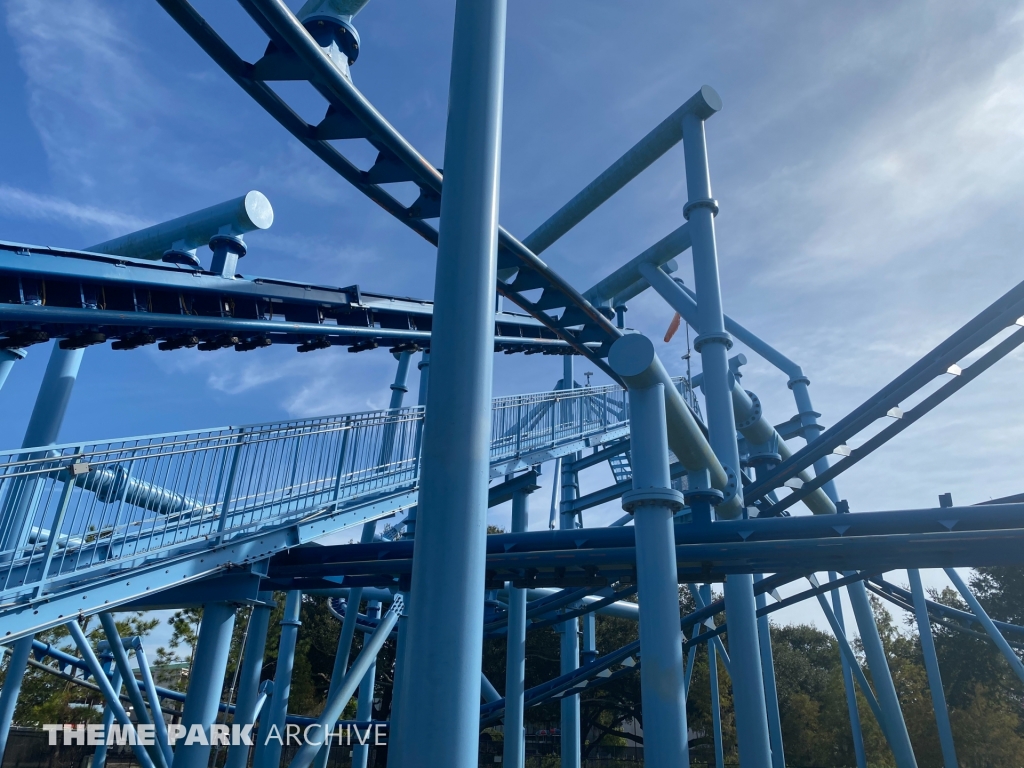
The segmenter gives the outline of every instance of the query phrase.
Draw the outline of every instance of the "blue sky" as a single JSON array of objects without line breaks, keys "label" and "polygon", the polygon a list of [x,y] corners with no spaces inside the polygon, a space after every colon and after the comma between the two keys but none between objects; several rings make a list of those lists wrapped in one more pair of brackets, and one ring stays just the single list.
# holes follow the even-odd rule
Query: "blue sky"
[{"label": "blue sky", "polygon": [[[725,105],[707,129],[726,311],[803,365],[824,424],[833,423],[1024,276],[1020,245],[1024,242],[1024,17],[1021,4],[759,2],[707,3],[512,0],[509,10],[500,221],[522,237],[706,82],[717,89]],[[434,249],[353,190],[299,145],[223,74],[154,2],[131,0],[5,0],[0,34],[0,240],[80,247],[259,188],[276,209],[273,229],[252,235],[239,271],[428,298],[432,295]],[[394,362],[385,353],[352,354],[336,349],[305,355],[278,347],[247,353],[107,349],[89,349],[61,440],[89,439],[375,408],[385,405]],[[1024,442],[1024,417],[1019,384],[1024,356],[1018,351],[884,449],[840,478],[840,489],[855,511],[932,506],[941,491],[966,504],[1024,490],[1017,464]],[[359,88],[432,162],[442,163],[453,1],[373,0],[356,19],[363,45],[352,75]],[[685,194],[680,146],[543,255],[548,262],[582,290],[680,224]],[[15,370],[0,396],[0,443],[18,446],[49,349],[39,346]],[[559,359],[497,355],[497,394],[548,389],[560,375]],[[266,40],[236,3],[206,0],[194,4],[249,61],[258,59]],[[744,385],[758,394],[775,423],[794,413],[783,376],[750,355]],[[655,295],[643,295],[630,308],[628,324],[660,339],[671,313]],[[309,120],[322,116],[323,104],[306,85],[282,84],[280,88]],[[682,334],[661,353],[671,371],[681,373]],[[365,145],[352,154],[361,168],[370,166],[374,155]],[[544,491],[536,495],[535,518],[546,517]],[[619,515],[611,508],[592,517],[594,523]],[[679,273],[689,281],[691,270],[685,256]]]}]

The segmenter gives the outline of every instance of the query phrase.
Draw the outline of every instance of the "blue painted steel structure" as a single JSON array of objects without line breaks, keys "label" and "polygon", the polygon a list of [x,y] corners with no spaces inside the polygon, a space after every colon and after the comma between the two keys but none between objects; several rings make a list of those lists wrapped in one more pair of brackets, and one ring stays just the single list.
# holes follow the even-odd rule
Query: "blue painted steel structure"
[{"label": "blue painted steel structure", "polygon": [[[957,764],[929,623],[979,624],[1023,680],[1024,670],[1005,637],[1024,628],[992,620],[953,568],[1022,563],[1022,498],[968,507],[851,514],[833,480],[1024,343],[1024,283],[1015,287],[830,429],[818,423],[804,369],[723,312],[705,124],[723,105],[706,85],[522,241],[497,222],[505,0],[457,2],[444,174],[418,152],[352,84],[361,41],[353,19],[367,0],[310,0],[294,15],[282,0],[238,0],[268,38],[264,56],[245,62],[186,0],[157,0],[177,23],[260,106],[339,175],[439,250],[434,302],[237,275],[238,261],[274,216],[258,192],[80,251],[0,243],[0,386],[30,345],[56,340],[22,448],[0,453],[0,637],[10,649],[0,703],[0,756],[5,746],[23,674],[33,653],[73,680],[93,679],[106,699],[105,722],[156,731],[157,745],[135,752],[144,768],[206,768],[211,745],[171,741],[161,702],[183,702],[182,725],[209,729],[222,716],[239,726],[332,728],[358,690],[357,724],[370,727],[377,653],[390,637],[398,640],[388,765],[477,765],[477,729],[505,721],[504,763],[523,768],[529,707],[560,699],[563,766],[580,763],[579,694],[640,670],[646,762],[654,766],[688,765],[686,698],[698,646],[709,650],[716,764],[723,763],[718,660],[732,682],[739,752],[743,768],[785,766],[768,622],[771,613],[803,600],[817,600],[839,642],[858,767],[866,765],[854,687],[858,685],[901,768],[917,765],[867,595],[869,590],[916,615],[944,760]],[[251,350],[282,342],[304,352],[344,345],[354,352],[387,346],[399,362],[387,411],[65,445],[57,438],[85,347],[110,341],[117,350],[141,347]],[[581,293],[537,257],[681,141],[687,186],[686,223]],[[347,599],[327,705],[316,721],[287,712],[303,592]],[[187,694],[156,687],[139,638],[118,637],[116,611],[202,604],[205,612]],[[650,287],[697,332],[703,408],[688,382],[670,379],[650,340],[623,329],[626,304]],[[491,399],[491,356],[495,351],[565,355],[561,385],[552,392]],[[773,426],[756,395],[740,386],[743,355],[727,356],[735,338],[786,375],[797,413]],[[526,690],[526,633],[544,626],[562,631],[561,675]],[[527,502],[544,464],[553,465],[558,529],[528,531]],[[323,121],[307,124],[268,83],[307,80],[326,102]],[[971,611],[956,611],[925,600],[918,568],[944,568]],[[615,650],[596,647],[594,616],[599,613],[639,621],[639,641]],[[480,704],[482,638],[508,638],[504,694],[487,684]],[[253,607],[244,638],[236,701],[222,687],[237,605]],[[287,592],[275,681],[260,680],[274,590]],[[838,589],[847,588],[871,673],[870,681],[848,642]],[[583,512],[618,498],[630,515],[607,528],[584,528]],[[372,167],[360,170],[330,141],[368,141],[378,153]],[[487,508],[512,500],[512,532],[485,536]],[[573,356],[583,357],[615,383],[581,388],[573,377]],[[607,461],[615,481],[608,487],[581,494],[579,473]],[[32,635],[66,624],[80,656],[47,647]],[[421,349],[419,405],[402,407],[412,354]],[[96,653],[76,619],[97,614],[108,640]],[[326,765],[329,749],[318,741],[298,751],[292,766]],[[258,768],[281,764],[281,744],[262,740],[251,757]],[[317,539],[362,525],[360,544],[311,546]],[[694,290],[669,277],[688,249],[694,262]],[[389,184],[412,182],[420,196],[408,206],[386,191]],[[878,578],[877,573],[908,568],[909,592]],[[900,403],[950,373],[951,378],[904,412]],[[507,610],[484,614],[484,591],[507,597]],[[687,584],[698,608],[679,616],[679,586]],[[228,768],[246,768],[250,749],[231,747]],[[495,312],[495,291],[527,313]],[[883,418],[889,423],[855,447],[848,443]],[[810,586],[783,600],[775,590],[805,580]],[[363,652],[348,666],[354,633],[363,633]],[[356,746],[353,763],[365,767],[369,750]],[[208,270],[196,254],[204,244],[213,252]],[[724,600],[713,599],[709,582],[724,583]],[[379,534],[376,522],[405,515]],[[814,515],[794,514],[801,501]]]}]

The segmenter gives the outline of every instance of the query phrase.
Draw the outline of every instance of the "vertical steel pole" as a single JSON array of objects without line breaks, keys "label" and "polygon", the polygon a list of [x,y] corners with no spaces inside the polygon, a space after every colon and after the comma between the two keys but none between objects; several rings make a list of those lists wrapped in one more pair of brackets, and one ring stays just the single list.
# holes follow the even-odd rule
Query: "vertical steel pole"
[{"label": "vertical steel pole", "polygon": [[[563,696],[560,701],[560,747],[562,768],[579,768],[581,759],[580,716],[580,699],[578,694]],[[560,530],[577,528],[576,516],[571,507],[572,502],[578,497],[578,474],[568,469],[579,456],[578,452],[567,455],[561,464],[561,497],[559,523]],[[564,675],[579,668],[579,621],[577,617],[558,625],[558,630],[561,634],[560,643],[560,673]],[[563,356],[563,374],[560,388],[567,391],[575,388],[573,356]],[[564,426],[574,422],[574,403],[572,399],[562,400],[555,424]],[[553,441],[557,441],[560,435],[557,429],[553,436]],[[577,606],[573,605],[566,608],[570,610]]]},{"label": "vertical steel pole", "polygon": [[[373,710],[373,703],[376,674],[376,660],[375,658],[360,683],[357,704],[356,720],[364,723],[372,720]],[[353,747],[352,768],[367,768],[369,749],[369,743],[361,743],[357,740]],[[380,613],[381,603],[377,601],[369,601],[366,614],[370,618],[377,618]]]},{"label": "vertical steel pole", "polygon": [[[301,591],[293,590],[288,592],[281,624],[281,629],[273,692],[267,717],[261,719],[261,725],[255,749],[253,768],[278,768],[280,762],[285,730],[288,704],[300,618],[302,599]],[[277,729],[280,738],[267,739],[273,726]]]},{"label": "vertical steel pole", "polygon": [[[707,642],[709,661],[709,675],[710,679],[715,761],[716,768],[724,768],[724,749],[722,731],[719,684],[717,661],[717,652],[713,643]],[[705,585],[700,588],[705,595],[705,603],[710,602],[711,598],[710,585]]]},{"label": "vertical steel pole", "polygon": [[[187,692],[183,708],[181,724],[187,729],[199,724],[208,734],[210,726],[216,723],[227,666],[235,617],[235,606],[223,603],[208,603],[203,606],[203,614]],[[173,768],[206,768],[209,760],[211,748],[209,744],[179,742],[174,750]]]},{"label": "vertical steel pole", "polygon": [[[769,621],[767,615],[758,617],[758,631],[762,670],[765,689],[766,704],[772,753],[772,768],[785,768],[785,761],[780,718]],[[763,592],[756,596],[756,604],[758,611],[766,606],[766,598]],[[754,581],[760,581],[764,575],[757,574]]]},{"label": "vertical steel pole", "polygon": [[940,672],[920,572],[916,569],[908,569],[908,577],[913,598],[914,610],[936,719],[941,751],[943,756],[944,768],[957,768],[958,764]]},{"label": "vertical steel pole", "polygon": [[884,650],[863,581],[857,581],[848,585],[847,589],[870,671],[880,709],[885,721],[884,728],[898,768],[916,768],[917,764]]},{"label": "vertical steel pole", "polygon": [[408,622],[406,659],[409,669],[401,691],[409,706],[400,705],[391,743],[400,766],[443,765],[453,768],[475,768],[479,757],[479,712],[490,435],[500,153],[506,0],[459,0],[456,4],[436,276],[431,352],[433,370],[428,385],[428,418],[424,428],[421,485],[411,584],[415,594]]},{"label": "vertical steel pole", "polygon": [[664,385],[658,384],[648,388],[629,388],[631,462],[633,469],[633,489],[622,497],[623,509],[633,514],[635,526],[641,667],[641,691],[644,716],[644,764],[657,768],[670,768],[689,765],[684,666],[681,639],[673,514],[683,506],[682,495],[671,488],[664,392]]},{"label": "vertical steel pole", "polygon": [[8,739],[11,726],[28,661],[31,654],[33,637],[27,636],[16,641],[11,652],[3,687],[0,691],[0,762],[2,762]]},{"label": "vertical steel pole", "polygon": [[[683,120],[685,166],[688,201],[683,211],[691,230],[693,265],[701,332],[694,341],[695,349],[701,354],[710,444],[715,454],[732,477],[739,478],[740,467],[727,354],[733,342],[725,329],[715,236],[714,217],[719,207],[712,197],[705,138],[704,119],[720,109],[721,102],[711,88],[701,89],[707,109],[688,113]],[[729,575],[724,588],[727,613],[736,723],[740,760],[745,768],[770,768],[771,752],[760,658],[752,575]],[[742,496],[742,489],[737,480],[735,494]]]},{"label": "vertical steel pole", "polygon": [[[390,718],[392,722],[398,722],[398,708],[402,700],[403,681],[407,668],[404,656],[407,644],[408,607],[398,619],[393,673],[392,700]],[[426,406],[429,380],[430,362],[429,350],[423,350],[418,366],[419,374],[417,406]],[[403,538],[409,540],[415,540],[417,506],[408,509]],[[388,763],[393,766],[398,765],[397,751],[391,745],[388,752]],[[411,596],[408,590],[401,593],[407,607],[411,604]],[[417,440],[421,447],[421,442],[424,417]],[[422,461],[421,454],[417,460]]]},{"label": "vertical steel pole", "polygon": [[[867,768],[867,764],[855,687],[850,663],[840,650],[840,658],[848,709],[857,768]],[[834,589],[831,593],[834,614],[838,627],[845,637],[845,622],[840,593],[838,589]],[[837,581],[839,577],[837,573],[829,572],[830,581]],[[843,642],[840,638],[839,642]]]},{"label": "vertical steel pole", "polygon": [[[562,768],[579,768],[581,759],[580,716],[580,700],[578,694],[564,695],[560,701],[560,747]],[[578,452],[567,455],[561,463],[561,494],[559,526],[562,530],[577,528],[576,516],[571,507],[572,502],[578,497],[578,478],[576,473],[568,469],[579,456]],[[560,634],[560,674],[567,674],[579,668],[579,620],[575,617],[557,626]],[[574,400],[565,398],[556,412],[553,442],[557,442],[560,436],[574,420]],[[560,390],[575,389],[573,356],[563,356],[563,373]],[[567,611],[577,606],[568,606]]]},{"label": "vertical steel pole", "polygon": [[[525,589],[516,588],[510,585],[509,592],[504,726],[503,763],[506,768],[524,768],[525,760],[524,709],[525,705],[526,631],[526,615],[527,593]],[[523,532],[528,530],[528,510],[529,492],[523,490],[513,493],[511,532]]]},{"label": "vertical steel pole", "polygon": [[[242,726],[254,724],[256,719],[255,713],[265,653],[266,643],[273,603],[273,592],[260,592],[258,598],[261,604],[253,606],[242,655],[238,691],[233,722]],[[246,768],[250,750],[249,744],[239,743],[229,745],[225,768]]]}]

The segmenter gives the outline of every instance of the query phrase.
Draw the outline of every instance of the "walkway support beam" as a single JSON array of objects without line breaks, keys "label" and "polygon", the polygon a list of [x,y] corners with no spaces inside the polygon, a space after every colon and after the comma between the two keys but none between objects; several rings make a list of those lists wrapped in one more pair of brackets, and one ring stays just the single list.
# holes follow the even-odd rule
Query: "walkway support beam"
[{"label": "walkway support beam", "polygon": [[[484,586],[494,327],[494,287],[496,283],[499,180],[506,10],[506,0],[460,0],[456,3],[436,278],[427,412],[423,436],[422,469],[411,584],[414,596],[407,625],[406,673],[388,760],[395,766],[444,765],[456,768],[477,767]],[[451,621],[437,622],[439,616],[455,617]]]}]

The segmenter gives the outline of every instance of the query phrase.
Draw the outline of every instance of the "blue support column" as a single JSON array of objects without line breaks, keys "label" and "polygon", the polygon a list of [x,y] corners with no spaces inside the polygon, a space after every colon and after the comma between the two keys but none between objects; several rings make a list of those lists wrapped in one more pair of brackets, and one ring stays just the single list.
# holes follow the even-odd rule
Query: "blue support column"
[{"label": "blue support column", "polygon": [[[765,690],[766,704],[772,753],[772,768],[785,768],[785,761],[775,672],[768,615],[758,617],[758,631],[762,670]],[[766,607],[766,598],[763,592],[756,596],[756,605],[759,610]],[[754,581],[760,581],[764,576],[757,574]]]},{"label": "blue support column", "polygon": [[489,458],[498,219],[498,198],[506,0],[460,0],[456,3],[431,347],[432,370],[428,387],[428,417],[424,428],[421,484],[411,583],[415,594],[407,627],[406,674],[391,743],[396,766],[446,766],[450,768],[477,768],[479,747],[479,715]]},{"label": "blue support column", "polygon": [[[715,761],[716,768],[724,768],[724,750],[722,730],[718,669],[718,662],[716,649],[714,643],[708,642],[707,646],[709,659],[709,673],[710,681]],[[711,596],[710,585],[702,585],[701,590],[704,595],[706,603],[710,602]]]},{"label": "blue support column", "polygon": [[916,768],[917,764],[888,664],[887,657],[881,641],[866,589],[862,581],[857,581],[848,585],[847,589],[865,653],[881,712],[884,719],[884,729],[898,768]]},{"label": "blue support column", "polygon": [[[203,606],[203,614],[188,687],[182,713],[181,724],[188,730],[194,725],[200,725],[208,734],[210,726],[216,722],[226,672],[235,617],[235,606],[223,603],[208,603]],[[172,768],[207,768],[212,746],[201,744],[186,744],[181,740],[175,747]]]},{"label": "blue support column", "polygon": [[[857,768],[867,768],[866,756],[853,676],[849,661],[841,651],[840,657],[854,749]],[[845,622],[840,593],[838,589],[831,591],[833,611],[839,629],[845,637]],[[835,572],[829,572],[830,581],[837,581],[839,577]]]},{"label": "blue support column", "polygon": [[[260,592],[258,598],[261,604],[253,607],[248,626],[241,661],[241,667],[233,722],[242,726],[254,724],[256,719],[256,707],[259,696],[260,679],[264,662],[266,643],[273,604],[273,592]],[[251,747],[243,743],[229,745],[225,768],[246,768]]]},{"label": "blue support column", "polygon": [[31,654],[33,637],[27,636],[15,642],[9,659],[3,687],[0,691],[0,762],[2,762],[25,671]]},{"label": "blue support column", "polygon": [[[524,732],[526,645],[526,617],[527,591],[509,585],[509,589],[504,727],[503,760],[504,768],[525,768],[525,736]],[[528,530],[528,509],[529,491],[520,490],[513,493],[511,528],[514,533]]]},{"label": "blue support column", "polygon": [[[643,388],[630,387],[628,391],[631,427],[630,438],[633,489],[622,496],[622,509],[633,514],[635,526],[641,668],[641,691],[644,716],[644,764],[659,768],[689,765],[685,675],[680,632],[679,600],[673,514],[684,506],[682,495],[671,487],[664,387],[659,384]],[[627,376],[647,369],[651,360],[645,355],[627,354],[634,347],[613,345],[609,357],[610,364],[617,373]]]},{"label": "blue support column", "polygon": [[919,571],[915,569],[908,569],[908,577],[913,598],[914,609],[933,706],[944,764],[943,768],[957,768],[958,764],[940,672],[928,612],[924,590]]},{"label": "blue support column", "polygon": [[[274,683],[273,694],[266,717],[260,719],[261,726],[255,748],[253,768],[278,768],[280,762],[286,723],[287,712],[298,630],[301,624],[300,619],[302,594],[299,590],[288,591],[281,626],[281,630]],[[273,738],[267,739],[274,727],[282,739]]]},{"label": "blue support column", "polygon": [[[560,699],[560,738],[561,768],[579,768],[581,759],[580,704],[579,694],[567,694]],[[578,474],[568,469],[579,456],[578,452],[566,456],[560,466],[560,486],[561,492],[559,522],[559,529],[568,530],[578,527],[576,515],[571,509],[571,505],[579,495]],[[557,630],[560,634],[560,674],[569,674],[580,667],[579,618],[573,618],[559,625]],[[555,404],[554,408],[561,408],[556,412],[555,427],[574,421],[574,401],[570,399]],[[563,373],[560,389],[565,390],[575,389],[573,356],[563,356]],[[565,610],[572,610],[578,605],[567,606]]]},{"label": "blue support column", "polygon": [[[720,109],[721,101],[713,90],[705,86],[701,91],[704,104],[683,117],[685,165],[688,201],[683,210],[691,231],[693,265],[701,332],[695,340],[695,349],[701,354],[710,444],[719,460],[733,478],[738,478],[740,468],[727,355],[733,341],[725,330],[715,237],[714,218],[719,206],[712,197],[703,121]],[[759,649],[752,575],[729,575],[724,588],[728,622],[735,712],[740,760],[745,768],[770,768],[771,752]],[[738,498],[743,493],[737,480],[733,485]]]},{"label": "blue support column", "polygon": [[23,349],[17,348],[5,349],[0,350],[0,388],[1,390],[13,368],[15,363],[25,357],[27,353]]}]

